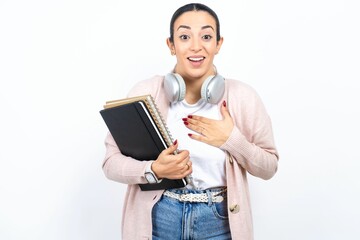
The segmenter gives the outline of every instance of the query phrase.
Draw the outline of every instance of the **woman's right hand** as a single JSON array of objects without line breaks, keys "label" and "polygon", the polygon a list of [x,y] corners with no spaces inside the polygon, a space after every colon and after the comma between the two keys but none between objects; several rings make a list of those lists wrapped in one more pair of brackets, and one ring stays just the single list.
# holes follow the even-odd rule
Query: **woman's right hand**
[{"label": "woman's right hand", "polygon": [[157,159],[153,162],[152,166],[152,170],[160,180],[161,178],[174,179],[181,179],[187,176],[192,173],[192,164],[190,160],[189,151],[185,150],[180,151],[174,155],[174,153],[178,147],[178,143],[176,140],[173,145],[166,149],[161,152]]}]

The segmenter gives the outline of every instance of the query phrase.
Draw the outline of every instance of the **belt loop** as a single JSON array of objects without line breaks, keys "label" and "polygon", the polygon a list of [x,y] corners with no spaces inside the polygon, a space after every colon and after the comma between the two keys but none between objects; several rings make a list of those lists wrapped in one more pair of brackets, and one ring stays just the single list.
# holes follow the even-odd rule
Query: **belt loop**
[{"label": "belt loop", "polygon": [[211,206],[212,204],[213,197],[212,192],[208,189],[207,188],[206,193],[208,197],[208,206]]}]

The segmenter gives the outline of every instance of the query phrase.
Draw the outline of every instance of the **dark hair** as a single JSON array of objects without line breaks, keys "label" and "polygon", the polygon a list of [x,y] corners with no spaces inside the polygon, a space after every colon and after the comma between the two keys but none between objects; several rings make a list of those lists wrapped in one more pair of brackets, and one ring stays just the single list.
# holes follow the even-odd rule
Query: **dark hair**
[{"label": "dark hair", "polygon": [[198,3],[191,3],[183,6],[176,10],[173,15],[170,22],[170,36],[169,40],[173,43],[174,37],[174,24],[175,22],[183,13],[191,11],[204,11],[208,13],[215,19],[216,25],[216,38],[218,42],[220,39],[220,23],[217,15],[212,9],[205,5]]}]

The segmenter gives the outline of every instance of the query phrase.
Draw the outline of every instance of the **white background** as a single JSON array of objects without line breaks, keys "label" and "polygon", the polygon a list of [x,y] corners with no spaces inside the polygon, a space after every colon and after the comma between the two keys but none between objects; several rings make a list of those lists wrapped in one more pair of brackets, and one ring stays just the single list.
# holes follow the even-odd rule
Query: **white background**
[{"label": "white background", "polygon": [[[120,239],[121,212],[125,186],[106,179],[101,169],[105,148],[103,143],[107,130],[98,112],[106,100],[123,98],[135,82],[159,74],[165,74],[172,69],[175,62],[165,44],[172,12],[189,1],[172,1],[58,0],[0,0],[0,161],[0,240],[29,239],[79,240]],[[357,0],[306,0],[298,1],[278,0],[226,1],[203,1],[217,12],[221,22],[221,32],[225,40],[215,64],[223,76],[244,81],[254,87],[262,98],[272,119],[276,142],[280,154],[279,171],[269,182],[249,176],[256,240],[277,240],[360,239],[359,217],[360,213],[360,155],[359,151],[360,121],[360,56],[360,6]]]}]

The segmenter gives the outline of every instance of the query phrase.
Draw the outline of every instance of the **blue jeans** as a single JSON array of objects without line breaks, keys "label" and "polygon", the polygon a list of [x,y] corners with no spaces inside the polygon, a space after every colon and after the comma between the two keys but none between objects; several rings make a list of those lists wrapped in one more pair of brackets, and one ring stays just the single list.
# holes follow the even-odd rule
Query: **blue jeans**
[{"label": "blue jeans", "polygon": [[[193,240],[203,239],[220,240],[231,239],[228,217],[226,193],[223,193],[224,200],[218,203],[212,202],[207,203],[187,202],[180,202],[179,200],[165,196],[162,197],[155,205],[152,212],[153,236],[153,240]],[[202,193],[212,191],[216,191],[212,189],[200,191],[196,190],[173,189],[172,191],[176,193]]]}]

